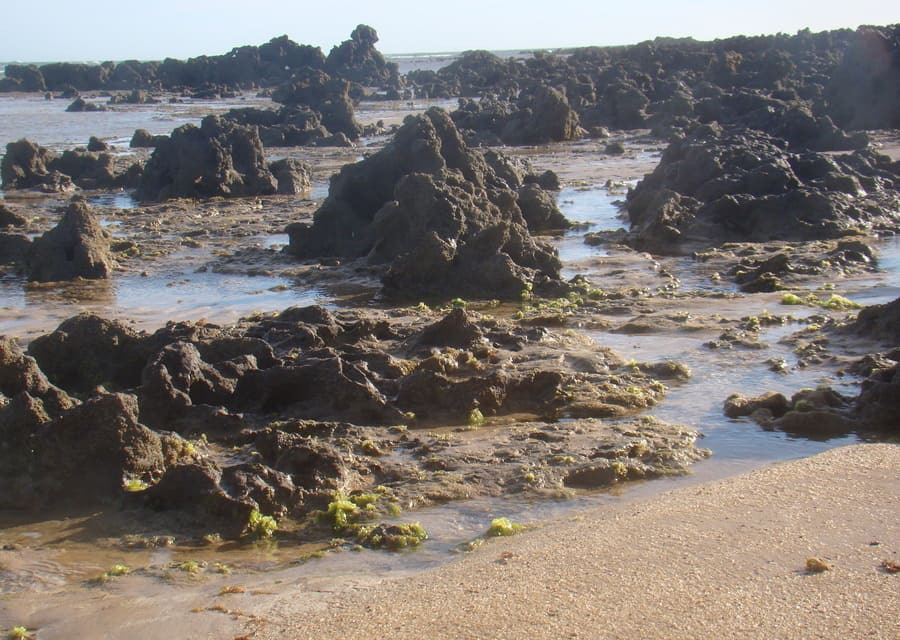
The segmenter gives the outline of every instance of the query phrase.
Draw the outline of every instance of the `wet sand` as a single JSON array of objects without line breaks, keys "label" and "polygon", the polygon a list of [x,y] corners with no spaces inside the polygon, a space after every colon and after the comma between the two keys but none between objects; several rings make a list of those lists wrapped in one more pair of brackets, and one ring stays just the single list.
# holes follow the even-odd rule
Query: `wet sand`
[{"label": "wet sand", "polygon": [[[269,622],[256,638],[624,638],[898,638],[899,577],[880,568],[883,560],[900,561],[900,445],[880,444],[839,448],[808,459],[779,464],[748,474],[588,512],[565,521],[551,522],[513,538],[496,538],[459,561],[409,578],[360,587],[331,598],[309,598],[299,590],[264,613]],[[833,570],[809,575],[804,566],[810,556],[825,560]]]}]

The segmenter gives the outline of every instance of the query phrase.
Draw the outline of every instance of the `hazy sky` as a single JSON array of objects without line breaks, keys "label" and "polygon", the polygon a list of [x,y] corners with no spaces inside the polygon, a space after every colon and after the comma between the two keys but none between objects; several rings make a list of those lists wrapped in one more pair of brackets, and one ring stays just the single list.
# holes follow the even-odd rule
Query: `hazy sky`
[{"label": "hazy sky", "polygon": [[709,39],[738,34],[794,33],[807,26],[814,31],[870,24],[900,23],[900,3],[889,0],[742,0],[616,0],[521,0],[499,3],[486,0],[379,0],[310,3],[302,0],[151,0],[143,3],[124,0],[5,0],[0,27],[0,61],[104,60],[182,58],[203,54],[220,54],[243,44],[260,44],[283,33],[299,43],[320,45],[325,53],[348,36],[359,22],[375,27],[380,37],[378,48],[385,53],[457,51],[477,48],[494,50],[636,43],[660,35]]}]

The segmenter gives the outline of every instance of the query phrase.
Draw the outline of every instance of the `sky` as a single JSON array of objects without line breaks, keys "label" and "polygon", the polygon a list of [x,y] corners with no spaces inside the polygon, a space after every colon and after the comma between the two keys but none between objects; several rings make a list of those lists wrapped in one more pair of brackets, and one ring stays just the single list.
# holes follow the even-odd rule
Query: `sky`
[{"label": "sky", "polygon": [[548,49],[577,46],[631,44],[659,36],[692,37],[703,40],[742,34],[795,33],[804,27],[817,31],[871,24],[884,25],[900,22],[900,3],[889,0],[746,0],[737,3],[732,0],[520,0],[500,3],[487,0],[452,0],[443,3],[430,0],[379,0],[310,3],[304,0],[154,0],[140,3],[123,0],[5,0],[0,27],[0,61],[96,61],[132,59],[151,60],[222,54],[237,46],[263,43],[284,33],[297,43],[319,45],[327,55],[332,46],[348,38],[358,23],[374,26],[380,38],[377,48],[387,54],[470,50]]}]

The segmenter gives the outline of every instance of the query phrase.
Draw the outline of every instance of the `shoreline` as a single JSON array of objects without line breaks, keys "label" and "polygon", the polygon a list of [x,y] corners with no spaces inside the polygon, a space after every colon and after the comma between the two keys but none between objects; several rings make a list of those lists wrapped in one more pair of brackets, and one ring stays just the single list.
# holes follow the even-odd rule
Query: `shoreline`
[{"label": "shoreline", "polygon": [[[260,629],[260,638],[417,638],[430,635],[461,638],[504,637],[621,637],[637,633],[643,638],[784,637],[825,638],[894,638],[899,630],[894,618],[900,601],[896,578],[880,568],[880,561],[899,559],[900,447],[892,444],[865,444],[839,448],[809,458],[772,465],[750,473],[593,510],[566,520],[550,522],[514,538],[490,540],[470,556],[415,576],[340,593],[339,597],[311,600],[297,593],[273,603],[262,615],[270,622]],[[817,557],[834,566],[832,571],[808,576],[804,567],[807,557]]]}]

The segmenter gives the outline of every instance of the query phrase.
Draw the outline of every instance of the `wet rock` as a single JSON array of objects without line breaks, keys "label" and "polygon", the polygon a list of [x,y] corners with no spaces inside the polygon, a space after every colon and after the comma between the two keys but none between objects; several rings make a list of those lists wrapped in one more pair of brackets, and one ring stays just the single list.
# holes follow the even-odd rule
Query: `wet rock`
[{"label": "wet rock", "polygon": [[159,143],[146,165],[136,195],[143,200],[164,200],[177,197],[206,198],[217,196],[233,197],[274,194],[277,189],[277,182],[267,166],[261,141],[255,128],[240,126],[213,116],[206,116],[199,127],[190,124],[177,128],[168,139]]},{"label": "wet rock", "polygon": [[40,494],[50,501],[84,500],[94,502],[115,498],[121,494],[123,482],[126,478],[153,478],[161,474],[164,468],[162,446],[159,436],[137,421],[138,405],[136,396],[124,394],[110,394],[95,397],[68,411],[41,431],[35,442],[37,465],[33,475]]},{"label": "wet rock", "polygon": [[131,148],[155,148],[165,141],[169,137],[164,135],[153,135],[144,129],[136,129],[130,141],[129,146]]},{"label": "wet rock", "polygon": [[35,358],[41,369],[54,384],[73,393],[85,393],[101,385],[109,389],[127,389],[141,385],[141,372],[150,355],[150,348],[145,338],[121,321],[104,319],[88,312],[65,320],[51,333],[37,337],[29,344],[28,354]]},{"label": "wet rock", "polygon": [[31,247],[32,241],[28,236],[22,233],[0,231],[0,264],[23,264],[28,253]]},{"label": "wet rock", "polygon": [[27,257],[27,276],[29,280],[42,282],[65,280],[76,278],[97,279],[108,278],[112,272],[113,262],[110,252],[108,235],[101,226],[99,221],[85,201],[81,200],[73,200],[66,208],[58,225],[45,233],[34,241]]},{"label": "wet rock", "polygon": [[16,342],[10,337],[0,335],[0,394],[12,398],[24,393],[42,403],[40,409],[50,417],[55,417],[65,410],[75,406],[77,402],[51,383],[40,369],[35,359],[23,353]]},{"label": "wet rock", "polygon": [[[808,240],[840,237],[855,232],[896,225],[897,195],[892,186],[898,177],[897,168],[886,158],[867,151],[829,158],[810,152],[792,154],[785,150],[783,142],[764,134],[750,130],[725,131],[713,126],[700,128],[690,137],[669,146],[657,168],[628,193],[628,213],[632,225],[630,241],[634,246],[662,253],[680,253],[691,247],[707,247],[729,241]],[[847,184],[855,181],[866,186],[850,195]]]},{"label": "wet rock", "polygon": [[257,435],[254,442],[264,461],[273,468],[289,475],[295,485],[309,491],[320,491],[347,479],[349,472],[346,461],[340,450],[325,437],[309,437],[316,434],[316,429],[299,434],[277,430],[268,430]]},{"label": "wet rock", "polygon": [[[141,373],[141,390],[140,397],[141,421],[155,428],[182,431],[196,427],[196,423],[212,420],[216,412],[226,419],[224,412],[214,410],[228,402],[235,390],[237,379],[226,376],[216,367],[205,361],[195,345],[189,342],[177,341],[164,347],[146,366]],[[246,361],[246,366],[231,371],[241,375],[256,367],[255,359]]]},{"label": "wet rock", "polygon": [[286,516],[296,506],[302,495],[295,486],[290,476],[261,464],[246,463],[227,467],[222,472],[220,485],[224,491],[238,501],[254,504],[256,509],[262,513],[278,518]]},{"label": "wet rock", "polygon": [[415,348],[450,347],[462,349],[472,349],[483,345],[485,340],[484,334],[478,326],[470,321],[464,309],[458,308],[452,310],[445,318],[427,327],[411,340]]},{"label": "wet rock", "polygon": [[517,202],[530,232],[535,233],[551,230],[558,230],[570,228],[571,224],[559,210],[553,197],[542,187],[536,184],[527,184],[517,190]]},{"label": "wet rock", "polygon": [[[306,357],[293,366],[277,366],[264,370],[247,372],[238,382],[230,407],[236,410],[266,413],[278,412],[318,419],[340,419],[363,424],[384,424],[395,423],[402,420],[400,412],[389,405],[387,398],[379,391],[361,368],[338,357]],[[327,389],[327,395],[321,392]]]},{"label": "wet rock", "polygon": [[242,500],[229,495],[220,485],[223,473],[219,466],[208,459],[200,462],[181,464],[168,469],[158,483],[146,490],[142,496],[149,507],[158,510],[177,510],[191,515],[208,530],[214,528],[226,538],[236,538],[242,534],[248,522],[251,512],[258,507],[249,497]]},{"label": "wet rock", "polygon": [[295,159],[286,158],[270,163],[269,168],[277,182],[277,194],[282,195],[310,195],[312,186],[311,181],[312,170],[308,164]]},{"label": "wet rock", "polygon": [[2,188],[6,190],[15,189],[30,189],[35,188],[51,192],[65,191],[73,188],[71,178],[53,170],[48,165],[57,157],[51,151],[25,139],[7,144],[5,154],[0,162],[0,177],[2,177]]},{"label": "wet rock", "polygon": [[433,108],[423,115],[410,117],[384,149],[357,164],[345,166],[333,179],[327,200],[315,214],[313,226],[297,224],[289,226],[290,252],[302,258],[333,256],[353,258],[366,257],[371,264],[388,266],[383,279],[386,293],[406,297],[433,294],[475,295],[508,298],[518,297],[529,281],[538,289],[542,284],[559,283],[559,262],[554,251],[534,240],[529,234],[514,194],[492,170],[482,155],[467,148],[446,112]]},{"label": "wet rock", "polygon": [[88,143],[87,148],[88,152],[106,152],[111,150],[110,145],[105,142],[94,136],[91,136]]},{"label": "wet rock", "polygon": [[23,215],[15,211],[5,204],[0,203],[0,227],[6,227],[10,226],[17,227],[25,226],[28,222],[28,219]]},{"label": "wet rock", "polygon": [[49,163],[48,168],[68,176],[80,187],[86,189],[107,189],[120,186],[112,154],[105,152],[94,152],[81,149],[65,150],[59,157],[55,158]]},{"label": "wet rock", "polygon": [[866,307],[860,311],[855,321],[846,329],[851,332],[894,346],[900,345],[900,297],[891,302],[881,305],[873,305]]},{"label": "wet rock", "polygon": [[875,369],[863,383],[860,393],[853,406],[853,415],[861,424],[864,430],[896,436],[900,434],[900,364],[894,362],[890,367]]},{"label": "wet rock", "polygon": [[134,105],[145,104],[155,104],[159,102],[148,93],[145,91],[138,89],[134,89],[133,91],[127,94],[117,94],[110,97],[109,104],[113,105],[120,104],[130,104]]},{"label": "wet rock", "polygon": [[781,417],[791,408],[792,404],[782,393],[770,392],[754,398],[749,398],[739,394],[733,394],[726,399],[724,406],[724,412],[726,416],[733,418],[749,416],[762,409],[766,411],[773,417]]},{"label": "wet rock", "polygon": [[86,100],[78,96],[66,109],[67,112],[103,112],[109,110],[105,105],[93,102],[86,101]]}]

